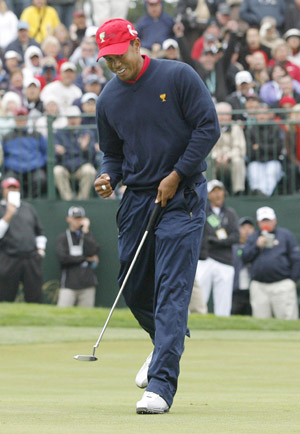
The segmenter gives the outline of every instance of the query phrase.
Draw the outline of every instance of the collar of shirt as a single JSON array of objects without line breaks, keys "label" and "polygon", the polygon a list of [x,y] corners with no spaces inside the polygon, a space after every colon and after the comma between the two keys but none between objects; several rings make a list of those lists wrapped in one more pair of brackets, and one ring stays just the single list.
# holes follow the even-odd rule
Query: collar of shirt
[{"label": "collar of shirt", "polygon": [[151,59],[146,55],[142,55],[142,56],[144,60],[143,66],[139,74],[135,80],[126,80],[127,83],[131,83],[132,84],[139,80],[139,79],[144,73],[147,69],[150,63]]}]

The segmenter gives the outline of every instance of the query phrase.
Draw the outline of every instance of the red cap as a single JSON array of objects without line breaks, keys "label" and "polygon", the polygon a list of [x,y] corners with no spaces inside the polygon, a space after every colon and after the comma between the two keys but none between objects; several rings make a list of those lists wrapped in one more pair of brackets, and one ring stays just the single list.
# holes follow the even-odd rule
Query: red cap
[{"label": "red cap", "polygon": [[147,0],[147,3],[150,4],[160,4],[161,2],[161,0]]},{"label": "red cap", "polygon": [[16,116],[21,115],[25,116],[28,115],[29,112],[28,111],[25,107],[19,107],[14,110],[14,115]]},{"label": "red cap", "polygon": [[12,177],[9,177],[5,179],[1,182],[2,188],[7,188],[11,186],[20,187],[20,183],[16,178]]},{"label": "red cap", "polygon": [[292,104],[290,105],[294,106],[296,105],[296,101],[293,97],[287,96],[285,96],[281,98],[279,102],[279,106],[282,107],[284,103],[285,104]]},{"label": "red cap", "polygon": [[85,14],[83,10],[78,10],[74,12],[73,16],[76,17],[85,16]]},{"label": "red cap", "polygon": [[121,55],[125,53],[128,49],[131,40],[135,40],[137,37],[137,32],[134,27],[129,21],[121,19],[113,19],[106,22],[97,30],[96,37],[96,41],[99,47],[99,51],[97,61],[101,57],[107,55]]}]

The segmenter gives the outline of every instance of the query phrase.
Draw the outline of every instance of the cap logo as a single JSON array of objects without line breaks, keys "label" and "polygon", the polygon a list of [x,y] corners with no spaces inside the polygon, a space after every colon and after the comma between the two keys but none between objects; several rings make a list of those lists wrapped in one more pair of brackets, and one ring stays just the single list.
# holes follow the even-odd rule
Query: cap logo
[{"label": "cap logo", "polygon": [[135,37],[136,35],[137,37],[138,32],[135,30],[134,30],[132,26],[128,24],[127,27],[129,31],[130,34]]},{"label": "cap logo", "polygon": [[105,41],[105,32],[103,32],[99,34],[101,44],[102,43],[106,42]]}]

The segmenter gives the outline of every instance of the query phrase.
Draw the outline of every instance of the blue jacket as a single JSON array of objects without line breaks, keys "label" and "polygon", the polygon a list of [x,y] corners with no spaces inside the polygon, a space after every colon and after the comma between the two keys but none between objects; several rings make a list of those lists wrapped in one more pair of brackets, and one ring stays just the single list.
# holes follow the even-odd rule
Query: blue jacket
[{"label": "blue jacket", "polygon": [[46,166],[47,158],[47,143],[45,138],[39,133],[35,131],[33,132],[28,132],[28,130],[23,130],[15,129],[4,136],[3,141],[4,163],[5,170],[12,170],[18,173],[26,173]]},{"label": "blue jacket", "polygon": [[260,24],[262,19],[266,16],[270,16],[276,19],[277,25],[280,28],[284,23],[286,6],[284,0],[273,0],[272,2],[264,0],[243,0],[240,6],[240,10],[239,14],[241,19],[247,22],[250,26]]},{"label": "blue jacket", "polygon": [[289,230],[277,226],[274,232],[275,236],[275,245],[271,248],[260,248],[256,246],[257,238],[261,235],[260,231],[257,231],[248,237],[243,253],[242,258],[244,264],[251,263],[250,274],[252,279],[260,282],[269,283],[275,282],[289,278],[296,282],[300,276],[300,250],[297,241],[294,236]]},{"label": "blue jacket", "polygon": [[[66,129],[59,130],[55,133],[54,138],[54,143],[59,145],[64,146],[66,151],[64,155],[56,155],[56,164],[61,165],[68,169],[72,173],[76,172],[83,164],[90,163],[96,167],[96,156],[95,143],[97,142],[96,137],[96,130],[91,129],[83,130],[71,130],[66,128]],[[85,135],[89,133],[90,139],[87,149],[83,151],[80,144],[80,137]]]},{"label": "blue jacket", "polygon": [[152,190],[157,188],[161,180],[175,170],[187,184],[198,182],[202,177],[202,172],[206,170],[206,164],[205,159],[220,135],[219,126],[214,105],[206,87],[196,72],[189,66],[182,62],[151,59],[150,65],[141,77],[133,84],[122,81],[116,75],[104,88],[97,101],[96,119],[99,133],[101,149],[104,153],[102,172],[110,175],[113,189],[122,178],[123,184],[132,189]]},{"label": "blue jacket", "polygon": [[173,27],[175,23],[172,17],[166,13],[162,12],[158,19],[153,19],[150,15],[146,14],[139,19],[135,25],[135,28],[138,32],[138,36],[141,40],[141,47],[151,50],[154,43],[162,44],[163,41],[169,38],[174,38]]}]

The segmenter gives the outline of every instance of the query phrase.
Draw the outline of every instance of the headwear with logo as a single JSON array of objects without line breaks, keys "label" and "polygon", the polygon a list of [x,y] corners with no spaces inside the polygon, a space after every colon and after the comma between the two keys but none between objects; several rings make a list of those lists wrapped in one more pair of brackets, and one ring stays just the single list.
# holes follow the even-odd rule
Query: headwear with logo
[{"label": "headwear with logo", "polygon": [[11,186],[14,186],[18,188],[20,187],[20,183],[16,178],[12,177],[7,177],[9,178],[4,179],[1,184],[2,188],[7,188]]},{"label": "headwear with logo", "polygon": [[261,221],[265,219],[272,220],[276,219],[276,215],[274,210],[270,207],[269,207],[265,206],[267,207],[262,207],[258,209],[257,208],[256,215],[257,221]]},{"label": "headwear with logo", "polygon": [[83,207],[81,207],[71,206],[68,211],[68,217],[78,218],[83,217],[85,217],[85,211]]},{"label": "headwear with logo", "polygon": [[248,83],[248,84],[253,82],[253,79],[251,73],[247,71],[239,71],[235,76],[235,83],[236,85],[240,85],[243,83]]},{"label": "headwear with logo", "polygon": [[96,36],[96,40],[99,50],[97,61],[101,57],[108,55],[123,55],[128,49],[131,41],[137,39],[137,32],[134,28],[133,24],[126,20],[122,19],[113,19],[106,22],[97,30]]},{"label": "headwear with logo", "polygon": [[224,184],[220,181],[216,179],[212,180],[207,183],[207,192],[210,193],[216,188],[219,188],[225,190]]}]

